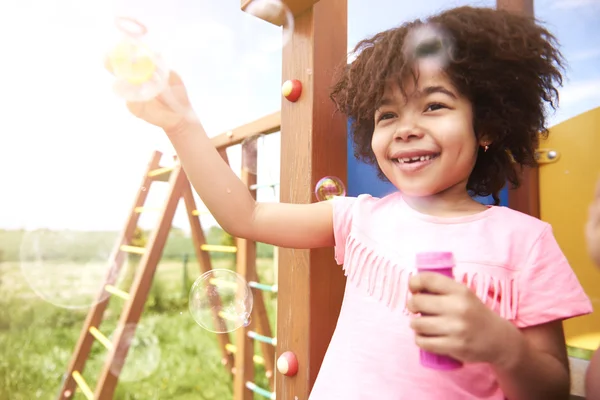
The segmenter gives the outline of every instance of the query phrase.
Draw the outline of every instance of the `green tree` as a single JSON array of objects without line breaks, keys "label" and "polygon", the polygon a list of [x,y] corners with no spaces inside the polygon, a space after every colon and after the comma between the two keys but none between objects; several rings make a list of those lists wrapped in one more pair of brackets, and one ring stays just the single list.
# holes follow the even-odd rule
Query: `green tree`
[{"label": "green tree", "polygon": [[236,245],[234,237],[228,233],[224,231],[222,231],[221,237],[220,244],[226,246],[234,246]]}]

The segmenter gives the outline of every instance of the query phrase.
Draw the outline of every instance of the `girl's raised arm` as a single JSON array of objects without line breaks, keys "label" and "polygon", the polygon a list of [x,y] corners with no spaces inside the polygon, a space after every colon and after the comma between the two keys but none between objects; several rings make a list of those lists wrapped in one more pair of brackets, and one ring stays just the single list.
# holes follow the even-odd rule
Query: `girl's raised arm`
[{"label": "girl's raised arm", "polygon": [[169,77],[169,86],[161,95],[149,101],[141,102],[128,102],[127,107],[133,115],[163,129],[173,144],[184,169],[190,181],[204,203],[225,231],[234,236],[271,244],[281,247],[302,248],[328,247],[334,245],[333,222],[333,210],[330,202],[306,204],[258,203],[251,196],[249,190],[220,156],[198,120],[191,112],[191,105],[181,78],[172,71]]},{"label": "girl's raised arm", "polygon": [[249,190],[230,168],[217,151],[199,123],[185,124],[179,131],[169,132],[169,137],[187,174],[190,181],[204,203],[224,230],[236,237],[245,238],[282,247],[295,248],[309,248],[333,246],[334,242],[333,227],[333,208],[329,201],[309,204],[257,203],[250,194]]}]

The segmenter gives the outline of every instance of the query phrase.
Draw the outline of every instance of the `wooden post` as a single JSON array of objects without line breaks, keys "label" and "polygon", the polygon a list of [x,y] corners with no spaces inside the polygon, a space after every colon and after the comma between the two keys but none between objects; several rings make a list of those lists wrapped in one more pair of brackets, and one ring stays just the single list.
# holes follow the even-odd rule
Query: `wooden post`
[{"label": "wooden post", "polygon": [[[283,50],[283,80],[296,79],[301,81],[303,87],[300,99],[295,104],[282,98],[281,125],[281,202],[294,203],[309,203],[315,201],[314,187],[320,178],[331,174],[346,182],[346,154],[347,134],[346,120],[340,113],[334,113],[334,107],[328,96],[334,70],[345,65],[347,52],[347,0],[321,0],[296,16],[293,36]],[[296,250],[279,248],[277,356],[288,350],[296,354],[300,369],[295,377],[287,377],[277,373],[276,378],[276,398],[282,400],[307,399],[321,365],[325,353],[336,325],[344,290],[345,278],[340,267],[334,262],[333,249]]]},{"label": "wooden post", "polygon": [[[525,167],[522,171],[522,185],[517,189],[509,189],[509,207],[518,211],[520,211],[535,217],[540,218],[539,185],[539,172],[538,167]],[[497,0],[496,3],[497,8],[507,10],[511,12],[523,14],[529,16],[534,16],[534,0]]]},{"label": "wooden post", "polygon": [[[254,341],[248,335],[249,331],[254,330],[255,322],[251,319],[248,325],[238,328],[235,333],[236,341],[235,369],[234,386],[234,400],[254,400],[254,393],[246,387],[246,382],[253,382],[255,373],[254,366]],[[236,266],[237,271],[247,282],[252,280],[256,275],[256,242],[246,239],[236,238],[237,251]],[[256,184],[257,179],[255,173],[249,171],[242,167],[241,180],[249,187]],[[249,155],[242,149],[242,166],[247,157],[251,157],[250,163],[256,164],[256,153]],[[250,190],[252,197],[256,199],[256,190]],[[255,296],[262,296],[262,293],[256,293]],[[247,288],[240,288],[237,290],[244,290]]]}]

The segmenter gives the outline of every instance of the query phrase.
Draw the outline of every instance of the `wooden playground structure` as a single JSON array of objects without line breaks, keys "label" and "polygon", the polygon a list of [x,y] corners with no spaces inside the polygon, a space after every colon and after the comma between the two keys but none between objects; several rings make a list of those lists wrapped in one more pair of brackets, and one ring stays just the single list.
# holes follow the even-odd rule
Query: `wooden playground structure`
[{"label": "wooden playground structure", "polygon": [[[139,320],[180,199],[184,201],[201,272],[210,270],[209,251],[229,251],[237,253],[236,269],[253,288],[255,303],[252,322],[234,333],[236,346],[232,345],[228,334],[218,334],[224,367],[234,374],[234,400],[251,400],[257,394],[269,399],[304,400],[308,398],[336,324],[345,286],[345,277],[334,262],[333,249],[294,250],[278,248],[278,281],[276,287],[259,282],[256,270],[256,242],[236,238],[236,248],[220,248],[206,245],[190,185],[182,168],[177,163],[174,167],[164,168],[159,165],[160,153],[155,153],[151,159],[121,236],[112,256],[112,266],[97,303],[90,311],[82,331],[59,394],[60,400],[73,398],[78,390],[89,399],[111,400],[118,381],[118,367],[115,373],[116,359],[127,354],[128,344],[126,334],[117,332],[111,342],[101,333],[100,324],[111,295],[125,300],[119,325],[136,324]],[[282,100],[281,111],[214,137],[213,143],[227,162],[226,147],[240,144],[248,137],[281,131],[280,202],[307,203],[314,201],[313,187],[324,176],[338,176],[346,185],[347,139],[347,121],[341,114],[336,113],[327,95],[333,72],[347,57],[347,0],[283,0],[294,14],[295,24],[293,36],[283,49],[282,80],[295,79],[302,83],[302,94],[298,101]],[[169,191],[159,219],[146,248],[133,247],[130,243],[146,198],[151,184],[158,181],[168,182]],[[547,208],[540,200],[540,171],[536,168],[524,171],[524,185],[509,193],[509,207],[537,217]],[[104,367],[93,391],[83,379],[81,374],[94,340],[105,344],[108,353]],[[128,251],[143,255],[136,276],[129,293],[114,289],[114,281]],[[262,298],[262,290],[278,291],[277,321],[285,321],[272,330]],[[277,372],[276,358],[285,352],[293,352],[299,364],[298,372],[290,376]],[[533,0],[497,0],[497,7],[533,15]],[[253,382],[256,362],[264,364],[271,388],[259,388]],[[241,178],[252,193],[256,196],[256,175],[245,171]],[[254,354],[254,340],[261,342],[262,356]],[[280,24],[266,15],[258,17],[270,23]],[[242,0],[240,8],[245,9],[251,0]]]}]

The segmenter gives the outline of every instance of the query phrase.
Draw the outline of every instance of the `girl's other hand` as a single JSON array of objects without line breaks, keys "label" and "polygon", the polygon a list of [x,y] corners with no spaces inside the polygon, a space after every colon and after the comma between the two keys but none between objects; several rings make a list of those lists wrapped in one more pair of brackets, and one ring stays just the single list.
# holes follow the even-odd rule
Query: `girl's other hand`
[{"label": "girl's other hand", "polygon": [[496,364],[502,363],[507,339],[511,330],[516,332],[517,328],[487,307],[467,286],[441,274],[430,272],[424,272],[412,277],[408,286],[413,294],[407,305],[410,312],[422,315],[412,318],[411,327],[415,332],[415,340],[417,345],[424,350],[442,355],[449,356],[466,363],[481,362]]}]

